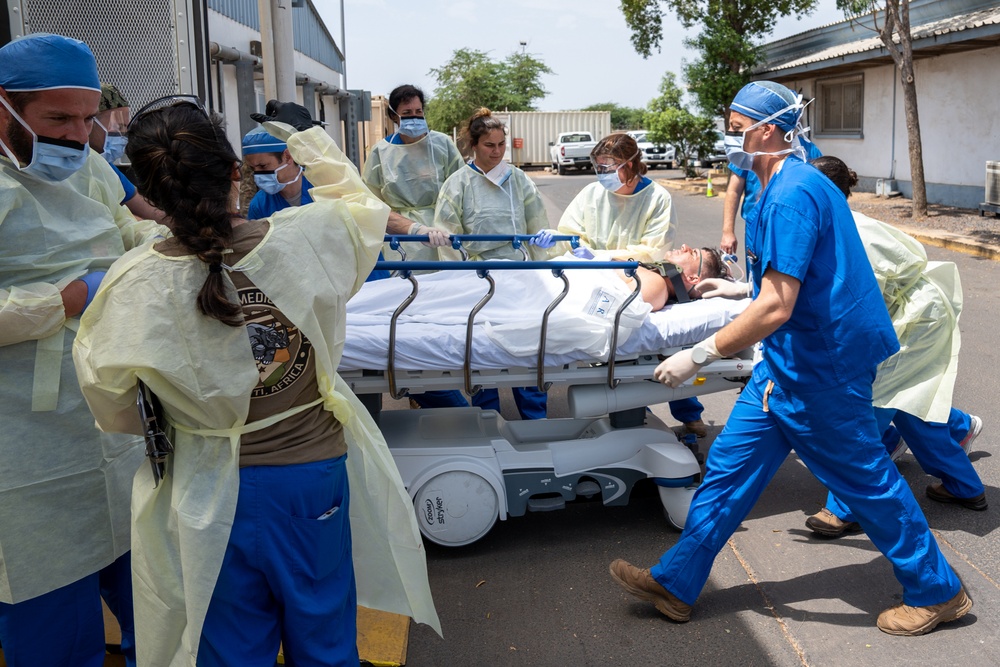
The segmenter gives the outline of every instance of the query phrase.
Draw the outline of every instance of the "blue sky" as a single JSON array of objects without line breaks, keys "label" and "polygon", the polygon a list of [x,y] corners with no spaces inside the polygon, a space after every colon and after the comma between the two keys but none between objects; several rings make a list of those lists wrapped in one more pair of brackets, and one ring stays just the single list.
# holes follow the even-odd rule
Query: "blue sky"
[{"label": "blue sky", "polygon": [[[611,101],[625,106],[642,107],[657,94],[658,85],[664,71],[674,71],[680,80],[682,61],[696,56],[681,44],[687,33],[672,15],[665,18],[662,51],[645,60],[635,53],[617,0],[507,0],[489,3],[472,0],[345,0],[347,88],[361,88],[385,95],[398,84],[409,83],[422,87],[429,96],[436,85],[428,70],[445,64],[454,50],[465,47],[485,51],[497,60],[521,49],[520,42],[527,42],[526,50],[547,64],[555,73],[542,79],[549,94],[536,105],[542,110],[578,109],[595,103]],[[818,9],[803,20],[783,19],[767,42],[842,19],[835,0],[820,0]],[[340,42],[340,3],[336,0],[313,0],[334,38]]]}]

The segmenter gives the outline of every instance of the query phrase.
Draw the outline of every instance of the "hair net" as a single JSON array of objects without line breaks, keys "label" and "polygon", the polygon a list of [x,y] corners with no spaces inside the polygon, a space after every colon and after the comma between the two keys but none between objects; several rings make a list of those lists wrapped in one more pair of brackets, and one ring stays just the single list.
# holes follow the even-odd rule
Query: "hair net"
[{"label": "hair net", "polygon": [[787,131],[794,130],[798,122],[802,110],[801,97],[782,85],[771,81],[758,81],[747,84],[738,92],[731,105],[732,110],[758,121],[763,120],[786,109],[788,110],[769,121]]},{"label": "hair net", "polygon": [[112,84],[101,83],[101,98],[98,111],[101,112],[121,108],[130,107],[129,103],[121,92]]},{"label": "hair net", "polygon": [[256,129],[246,134],[242,141],[242,151],[244,155],[263,153],[282,153],[286,148],[286,144],[280,140],[274,137],[262,129]]},{"label": "hair net", "polygon": [[95,58],[89,47],[82,41],[54,34],[34,34],[13,41],[0,48],[0,86],[9,92],[26,92],[65,88],[80,88],[101,91]]}]

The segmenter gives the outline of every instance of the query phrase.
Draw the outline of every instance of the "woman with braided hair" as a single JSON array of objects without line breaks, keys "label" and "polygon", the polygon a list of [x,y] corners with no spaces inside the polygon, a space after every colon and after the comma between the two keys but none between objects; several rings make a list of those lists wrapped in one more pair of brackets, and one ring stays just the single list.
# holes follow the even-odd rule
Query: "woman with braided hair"
[{"label": "woman with braided hair", "polygon": [[363,285],[381,247],[389,209],[364,187],[357,172],[321,127],[294,130],[280,114],[264,127],[283,140],[314,186],[311,206],[288,208],[267,219],[247,221],[236,210],[241,165],[218,121],[194,98],[173,98],[135,115],[127,148],[142,194],[168,214],[175,237],[131,251],[112,267],[81,325],[74,353],[84,394],[102,429],[141,433],[134,406],[139,380],[158,397],[174,452],[168,456],[163,481],[156,487],[151,470],[144,467],[136,477],[133,494],[133,571],[140,665],[273,665],[281,642],[288,662],[301,665],[356,665],[356,603],[404,614],[438,627],[426,575],[424,554],[410,503],[382,437],[365,410],[336,373],[342,348],[346,301]]}]

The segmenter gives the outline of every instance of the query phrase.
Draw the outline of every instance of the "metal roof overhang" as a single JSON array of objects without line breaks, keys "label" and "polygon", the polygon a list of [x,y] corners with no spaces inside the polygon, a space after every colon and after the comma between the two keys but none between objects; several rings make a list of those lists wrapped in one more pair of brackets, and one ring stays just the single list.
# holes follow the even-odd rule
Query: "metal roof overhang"
[{"label": "metal roof overhang", "polygon": [[[876,49],[855,53],[850,53],[786,68],[780,65],[754,72],[752,78],[773,80],[777,82],[800,79],[807,76],[831,76],[856,72],[860,68],[867,68],[893,64],[893,59],[884,45]],[[985,24],[978,27],[967,28],[929,36],[913,41],[914,60],[991,47],[1000,46],[1000,25],[992,24]]]}]

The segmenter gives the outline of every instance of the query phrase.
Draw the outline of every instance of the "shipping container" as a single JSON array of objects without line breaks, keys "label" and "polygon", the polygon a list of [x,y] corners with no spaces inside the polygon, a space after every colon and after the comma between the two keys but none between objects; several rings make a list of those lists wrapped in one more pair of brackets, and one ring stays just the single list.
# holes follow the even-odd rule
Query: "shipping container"
[{"label": "shipping container", "polygon": [[511,164],[522,167],[551,165],[549,143],[555,141],[561,132],[586,131],[591,133],[594,140],[598,141],[611,133],[611,125],[610,112],[606,111],[530,111],[526,112],[498,112],[494,114],[508,125],[508,151],[506,157]]}]

